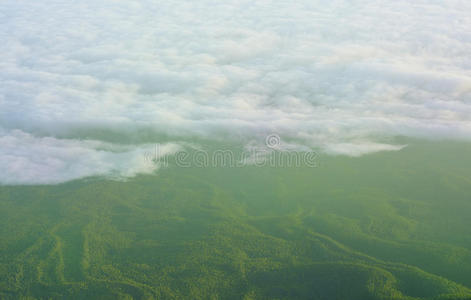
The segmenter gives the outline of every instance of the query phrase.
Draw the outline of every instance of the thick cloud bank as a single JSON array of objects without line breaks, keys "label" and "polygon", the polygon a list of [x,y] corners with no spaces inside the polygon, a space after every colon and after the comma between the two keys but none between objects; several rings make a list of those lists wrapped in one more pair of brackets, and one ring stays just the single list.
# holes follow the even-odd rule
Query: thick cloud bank
[{"label": "thick cloud bank", "polygon": [[150,142],[137,140],[125,146],[107,144],[103,141],[81,139],[77,132],[108,131],[133,136],[144,130],[172,137],[199,136],[207,138],[229,138],[244,142],[258,140],[263,144],[265,134],[275,133],[292,143],[321,150],[326,153],[357,156],[370,152],[401,149],[400,145],[390,144],[391,138],[398,135],[425,138],[471,139],[471,2],[467,0],[417,0],[337,0],[185,1],[126,1],[2,0],[0,7],[0,184],[55,183],[88,176],[117,174],[122,177],[152,172],[154,167],[142,163],[142,144]]}]

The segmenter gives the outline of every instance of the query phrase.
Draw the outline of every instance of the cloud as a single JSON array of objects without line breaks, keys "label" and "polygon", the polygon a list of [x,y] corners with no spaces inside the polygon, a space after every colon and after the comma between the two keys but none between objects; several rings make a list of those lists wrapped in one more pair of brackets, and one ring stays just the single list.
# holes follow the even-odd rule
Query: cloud
[{"label": "cloud", "polygon": [[[334,1],[312,0],[222,1],[98,1],[86,0],[75,2],[61,0],[25,1],[3,0],[0,5],[0,140],[0,161],[6,162],[16,147],[28,140],[31,145],[23,147],[21,164],[25,178],[10,164],[0,183],[42,183],[63,181],[84,176],[109,174],[113,170],[124,175],[126,167],[133,174],[147,171],[133,155],[141,145],[161,140],[138,139],[142,130],[181,139],[190,136],[235,140],[245,144],[257,138],[262,144],[267,134],[275,133],[291,143],[328,153],[356,156],[378,151],[400,149],[399,145],[388,144],[394,136],[471,140],[471,20],[467,14],[471,9],[471,2],[464,0],[432,1],[346,0]],[[104,131],[118,133],[134,143],[122,153],[131,160],[128,165],[118,163],[114,152],[100,152],[77,132],[93,132]],[[89,161],[80,160],[68,168],[43,166],[35,160],[34,147],[51,147],[65,157],[76,151],[95,157]],[[40,179],[30,176],[43,167],[49,175]],[[47,151],[42,154],[43,162],[48,160]],[[106,142],[96,135],[95,142]]]},{"label": "cloud", "polygon": [[4,131],[0,137],[0,170],[0,184],[51,184],[91,176],[104,176],[115,179],[122,179],[134,176],[138,174],[149,174],[154,172],[159,165],[148,160],[149,156],[156,159],[175,153],[180,147],[175,144],[168,144],[158,145],[159,152],[154,151],[155,146],[149,145],[127,146],[111,144],[92,140],[65,140],[48,137],[39,138],[18,130],[6,133]]},{"label": "cloud", "polygon": [[361,156],[369,153],[383,151],[397,151],[403,149],[406,145],[392,145],[388,144],[378,143],[364,142],[366,143],[349,143],[329,144],[325,146],[324,151],[329,154],[336,155],[345,155],[355,157]]}]

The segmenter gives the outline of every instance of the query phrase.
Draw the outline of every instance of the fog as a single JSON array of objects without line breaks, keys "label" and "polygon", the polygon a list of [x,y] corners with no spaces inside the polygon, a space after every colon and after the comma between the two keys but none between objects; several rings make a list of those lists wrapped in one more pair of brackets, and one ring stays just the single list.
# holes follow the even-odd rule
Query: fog
[{"label": "fog", "polygon": [[[123,178],[156,171],[157,166],[144,161],[143,152],[162,142],[158,137],[164,135],[168,137],[165,154],[173,153],[184,138],[228,139],[241,145],[263,143],[267,134],[276,134],[289,143],[331,155],[359,156],[379,151],[400,150],[404,145],[394,143],[394,137],[401,136],[416,138],[470,140],[471,133],[471,2],[458,0],[386,1],[363,0],[237,1],[113,1],[5,0],[0,3],[0,176],[0,184],[51,184],[89,176],[103,176]],[[98,130],[123,135],[123,142],[103,140],[98,136],[84,137],[76,132],[94,132]],[[154,139],[139,139],[142,129],[156,134]]]}]

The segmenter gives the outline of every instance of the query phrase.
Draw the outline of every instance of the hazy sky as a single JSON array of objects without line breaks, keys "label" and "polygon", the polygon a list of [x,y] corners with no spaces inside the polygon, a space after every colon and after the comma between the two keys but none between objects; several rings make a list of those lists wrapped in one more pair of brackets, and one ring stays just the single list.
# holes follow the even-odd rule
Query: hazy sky
[{"label": "hazy sky", "polygon": [[105,130],[133,137],[143,130],[168,134],[176,139],[165,146],[168,153],[178,150],[178,141],[188,136],[227,138],[244,143],[264,142],[265,134],[275,133],[290,142],[326,153],[356,156],[376,151],[401,149],[401,145],[391,144],[391,138],[399,135],[424,138],[446,138],[470,140],[471,133],[471,0],[382,1],[378,0],[220,1],[124,1],[2,0],[0,6],[0,184],[53,183],[94,175],[132,176],[155,171],[155,166],[145,161],[141,152],[152,148],[148,140],[119,145],[97,140],[82,140],[77,132]]}]

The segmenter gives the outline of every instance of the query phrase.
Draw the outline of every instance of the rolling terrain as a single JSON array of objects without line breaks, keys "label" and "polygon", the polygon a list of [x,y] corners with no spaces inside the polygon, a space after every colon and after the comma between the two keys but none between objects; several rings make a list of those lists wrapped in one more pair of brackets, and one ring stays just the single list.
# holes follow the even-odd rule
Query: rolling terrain
[{"label": "rolling terrain", "polygon": [[151,176],[140,176],[125,182],[93,178],[48,186],[0,186],[0,299],[183,299],[471,299],[471,161],[469,144],[409,141],[409,146],[398,152],[386,152],[355,158],[320,156],[317,168],[262,167],[250,166],[235,168],[181,168],[170,165]]}]

